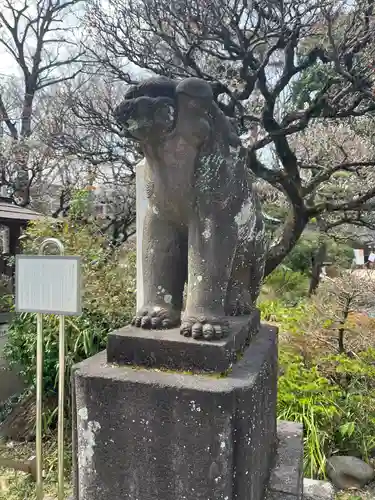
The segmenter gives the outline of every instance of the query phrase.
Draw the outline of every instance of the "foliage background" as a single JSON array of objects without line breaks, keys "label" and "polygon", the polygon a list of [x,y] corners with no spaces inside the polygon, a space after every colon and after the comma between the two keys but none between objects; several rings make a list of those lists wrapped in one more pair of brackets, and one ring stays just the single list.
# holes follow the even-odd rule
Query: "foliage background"
[{"label": "foliage background", "polygon": [[[70,395],[70,372],[74,364],[95,354],[104,349],[108,332],[128,324],[135,305],[135,254],[131,251],[124,254],[120,248],[111,246],[108,241],[107,236],[102,233],[94,220],[86,217],[87,200],[88,192],[78,192],[75,197],[73,207],[68,216],[62,220],[52,219],[40,220],[30,224],[22,239],[23,252],[36,254],[42,240],[47,237],[56,237],[64,244],[66,255],[81,255],[82,269],[83,312],[81,316],[66,318],[66,393],[68,402]],[[36,315],[23,313],[16,315],[9,329],[9,336],[6,348],[6,355],[12,365],[21,366],[22,374],[28,386],[34,386],[36,371]],[[58,316],[48,315],[43,318],[44,336],[44,381],[46,394],[57,392],[58,356]]]}]

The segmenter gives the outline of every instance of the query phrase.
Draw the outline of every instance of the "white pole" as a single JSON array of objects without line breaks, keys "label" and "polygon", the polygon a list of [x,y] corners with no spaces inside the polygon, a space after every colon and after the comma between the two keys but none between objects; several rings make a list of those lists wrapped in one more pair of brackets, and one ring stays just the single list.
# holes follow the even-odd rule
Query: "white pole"
[{"label": "white pole", "polygon": [[[59,378],[58,401],[58,500],[64,500],[64,396],[65,374],[65,319],[63,315],[59,315]],[[40,329],[38,326],[37,368],[37,441],[36,445],[37,463],[37,500],[43,499],[42,459],[42,397],[43,375],[43,344],[42,321],[42,315],[38,313],[38,325],[40,324]],[[40,246],[39,254],[42,255],[47,245],[53,245],[57,247],[61,255],[64,255],[64,246],[57,238],[46,238]]]},{"label": "white pole", "polygon": [[59,320],[59,383],[58,406],[58,500],[64,500],[64,399],[65,377],[65,319],[63,315],[60,315]]},{"label": "white pole", "polygon": [[[65,378],[65,319],[64,315],[60,315],[59,320],[59,383],[58,406],[58,500],[64,500],[64,400]],[[64,248],[62,244],[59,247],[61,255],[64,255]]]},{"label": "white pole", "polygon": [[42,443],[42,405],[43,383],[43,321],[41,313],[37,313],[37,370],[36,383],[37,381],[36,390],[36,492],[37,500],[43,500],[44,496],[43,491],[43,481],[42,472],[43,466]]}]

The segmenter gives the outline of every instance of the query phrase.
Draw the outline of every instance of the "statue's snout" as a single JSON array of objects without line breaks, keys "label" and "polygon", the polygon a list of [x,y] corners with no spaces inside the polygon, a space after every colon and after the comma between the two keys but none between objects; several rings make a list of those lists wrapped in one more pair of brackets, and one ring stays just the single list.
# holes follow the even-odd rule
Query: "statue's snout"
[{"label": "statue's snout", "polygon": [[128,128],[127,125],[129,118],[131,118],[134,110],[134,106],[132,101],[125,101],[122,103],[115,109],[114,114],[115,117],[117,122],[124,128]]},{"label": "statue's snout", "polygon": [[117,107],[114,113],[117,121],[126,134],[138,140],[143,139],[145,133],[149,133],[150,130],[155,129],[155,134],[161,131],[170,130],[173,126],[175,115],[174,101],[172,99],[165,97],[151,98],[147,96],[143,96],[131,99],[127,99]]}]

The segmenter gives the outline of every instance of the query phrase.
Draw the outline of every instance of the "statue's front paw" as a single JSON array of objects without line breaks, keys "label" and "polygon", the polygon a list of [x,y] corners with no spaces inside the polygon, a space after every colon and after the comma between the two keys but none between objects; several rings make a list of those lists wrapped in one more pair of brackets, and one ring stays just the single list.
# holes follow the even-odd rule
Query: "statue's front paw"
[{"label": "statue's front paw", "polygon": [[180,312],[170,309],[163,307],[149,305],[151,306],[146,306],[139,310],[133,318],[132,323],[133,326],[140,327],[146,329],[168,329],[176,327],[180,324]]},{"label": "statue's front paw", "polygon": [[181,335],[199,340],[219,340],[227,336],[229,332],[229,321],[225,318],[201,316],[199,317],[186,317],[182,322],[180,329]]}]

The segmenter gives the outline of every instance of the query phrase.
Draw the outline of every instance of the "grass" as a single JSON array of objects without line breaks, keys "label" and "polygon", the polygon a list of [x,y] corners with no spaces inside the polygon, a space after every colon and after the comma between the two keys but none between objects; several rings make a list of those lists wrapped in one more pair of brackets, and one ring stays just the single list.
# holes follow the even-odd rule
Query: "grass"
[{"label": "grass", "polygon": [[[35,483],[29,475],[22,472],[4,468],[0,468],[0,500],[36,500]],[[45,500],[57,500],[57,448],[56,439],[44,442],[44,486]],[[8,457],[14,459],[21,459],[26,460],[35,454],[35,443],[18,443],[13,446],[0,447],[0,452],[2,457]],[[70,478],[70,472],[71,450],[68,444],[65,451],[66,463],[66,477]],[[65,499],[71,494],[71,482],[65,481]]]}]

